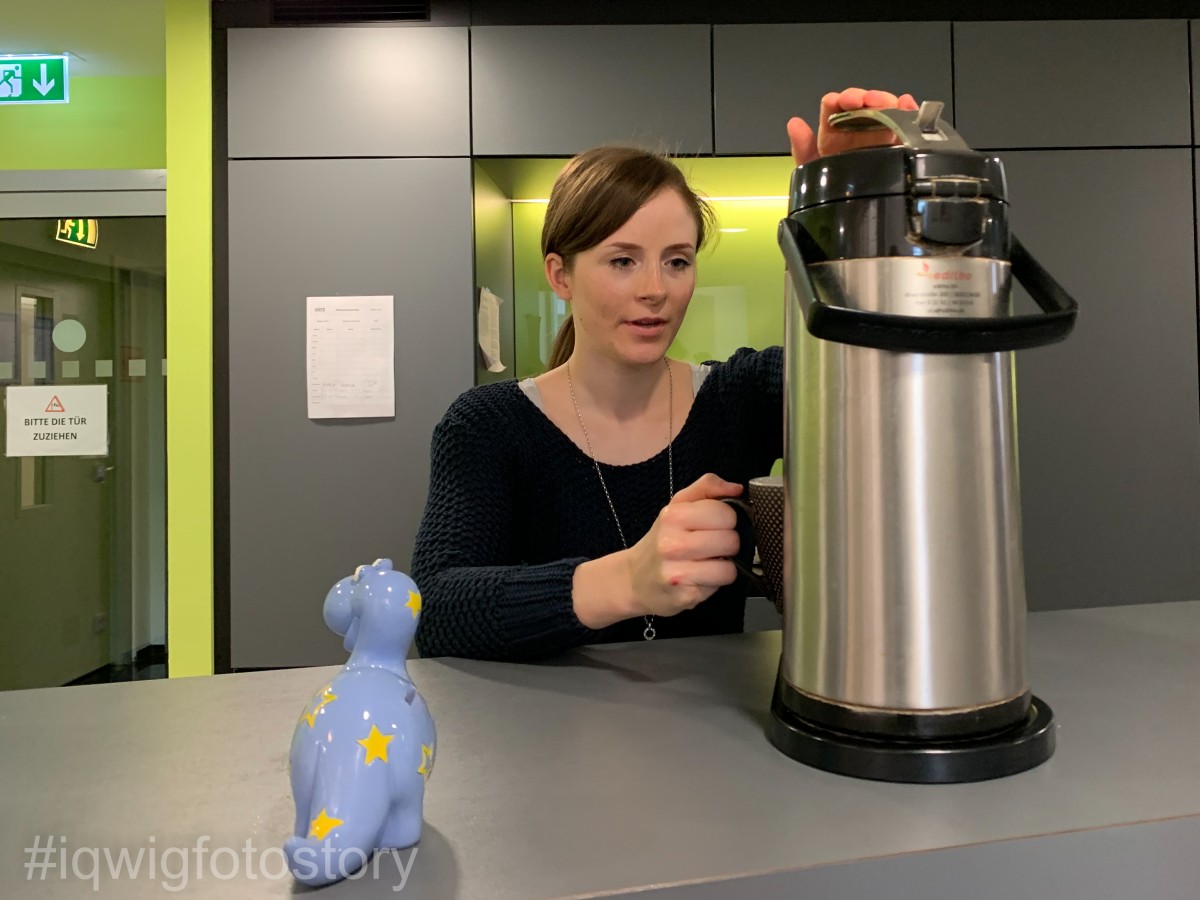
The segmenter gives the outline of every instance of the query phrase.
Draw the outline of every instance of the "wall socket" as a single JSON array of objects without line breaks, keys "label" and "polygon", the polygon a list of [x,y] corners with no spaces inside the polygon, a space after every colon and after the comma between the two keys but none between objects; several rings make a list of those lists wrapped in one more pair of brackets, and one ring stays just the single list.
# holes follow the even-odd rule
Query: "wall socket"
[{"label": "wall socket", "polygon": [[101,634],[107,629],[108,621],[108,616],[104,613],[96,613],[92,619],[92,632],[95,634]]}]

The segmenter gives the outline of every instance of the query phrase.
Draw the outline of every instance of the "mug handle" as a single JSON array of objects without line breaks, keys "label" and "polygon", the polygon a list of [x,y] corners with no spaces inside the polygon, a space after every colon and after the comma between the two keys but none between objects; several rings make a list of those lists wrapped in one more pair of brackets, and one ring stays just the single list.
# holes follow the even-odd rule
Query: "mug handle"
[{"label": "mug handle", "polygon": [[[752,567],[747,565],[736,556],[728,558],[759,595],[776,604],[776,599],[761,573],[755,571]],[[725,503],[730,504],[736,511],[745,512],[753,530],[755,522],[753,509],[749,504],[737,498],[722,498]]]}]

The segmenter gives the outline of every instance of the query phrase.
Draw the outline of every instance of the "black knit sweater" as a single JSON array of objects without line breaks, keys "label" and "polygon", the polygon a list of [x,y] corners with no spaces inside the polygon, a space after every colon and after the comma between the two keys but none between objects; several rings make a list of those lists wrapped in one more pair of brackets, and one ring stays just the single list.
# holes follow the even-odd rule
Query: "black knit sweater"
[{"label": "black knit sweater", "polygon": [[[430,488],[413,555],[412,575],[422,593],[423,609],[416,640],[421,655],[514,660],[539,659],[581,644],[641,639],[644,623],[640,616],[596,631],[582,624],[572,610],[573,571],[580,563],[618,551],[623,546],[591,459],[528,398],[514,380],[471,388],[453,403],[433,434]],[[782,453],[783,349],[775,347],[760,351],[740,349],[726,362],[714,362],[673,442],[674,482],[677,491],[709,471],[738,484],[768,473]],[[600,466],[630,547],[644,536],[668,499],[668,461],[666,449],[649,459],[632,465]],[[741,580],[721,589],[692,610],[654,620],[658,639],[742,631],[746,588]],[[742,524],[742,558],[748,562],[753,552],[748,525]]]}]

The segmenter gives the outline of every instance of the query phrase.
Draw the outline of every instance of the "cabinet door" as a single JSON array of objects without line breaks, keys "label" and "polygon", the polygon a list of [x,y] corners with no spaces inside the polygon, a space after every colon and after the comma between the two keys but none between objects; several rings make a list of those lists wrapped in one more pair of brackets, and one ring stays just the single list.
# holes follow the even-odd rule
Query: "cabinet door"
[{"label": "cabinet door", "polygon": [[[1195,123],[1200,115],[1200,62],[1193,59],[1191,63],[1191,75],[1192,117],[1192,122]],[[1189,48],[1199,46],[1200,36],[1200,21],[1192,20],[1189,24],[1190,33]],[[1192,134],[1192,144],[1196,142],[1195,127],[1193,123]]]},{"label": "cabinet door", "polygon": [[711,55],[709,26],[656,26],[593,26],[473,27],[471,38],[472,127],[474,155],[570,155],[600,144],[629,142],[652,149],[685,154],[712,152]]},{"label": "cabinet door", "polygon": [[912,93],[917,100],[940,100],[946,103],[946,116],[952,115],[950,23],[922,23],[757,25],[723,25],[714,27],[714,93],[716,152],[723,155],[765,153],[787,155],[789,146],[785,128],[788,118],[799,115],[815,125],[822,95],[851,86],[885,89],[897,94]]},{"label": "cabinet door", "polygon": [[469,156],[468,38],[466,28],[340,28],[231,29],[228,33],[228,150],[232,158],[390,156]]},{"label": "cabinet door", "polygon": [[954,24],[955,83],[958,129],[972,146],[983,148],[1091,147],[1188,145],[1191,141],[1187,27],[1183,20],[1118,21],[967,22]]},{"label": "cabinet door", "polygon": [[1192,191],[1178,189],[1192,180],[1192,157],[1189,149],[1011,151],[1004,154],[1015,234],[1081,304],[1075,331],[1064,343],[1016,354],[1019,441],[1027,582],[1031,609],[1042,609],[1188,600],[1200,597],[1200,444]]},{"label": "cabinet door", "polygon": [[[431,432],[455,397],[472,385],[474,370],[470,160],[456,159],[280,160],[232,161],[229,166],[229,389],[230,549],[232,663],[236,668],[336,664],[346,658],[339,641],[325,626],[321,612],[325,591],[360,564],[385,556],[406,572],[427,492]],[[307,413],[306,296],[394,296],[395,418],[309,420]]]}]

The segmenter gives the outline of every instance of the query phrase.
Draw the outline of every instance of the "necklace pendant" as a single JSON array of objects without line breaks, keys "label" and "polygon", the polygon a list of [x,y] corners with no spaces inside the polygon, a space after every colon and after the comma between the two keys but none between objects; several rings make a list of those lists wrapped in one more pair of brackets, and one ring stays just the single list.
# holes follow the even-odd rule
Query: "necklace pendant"
[{"label": "necklace pendant", "polygon": [[643,634],[645,640],[650,641],[654,640],[656,636],[656,631],[651,621],[647,619],[647,624]]}]

